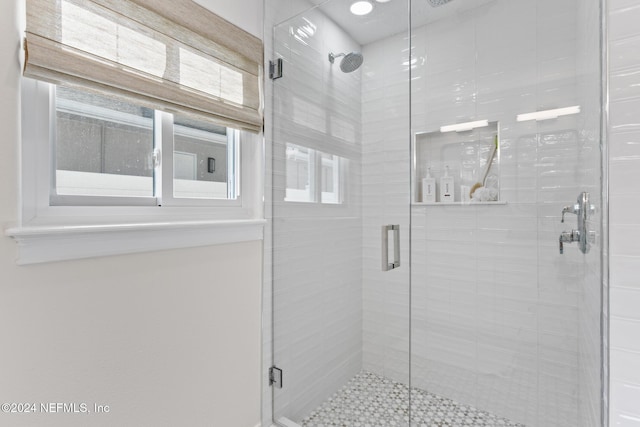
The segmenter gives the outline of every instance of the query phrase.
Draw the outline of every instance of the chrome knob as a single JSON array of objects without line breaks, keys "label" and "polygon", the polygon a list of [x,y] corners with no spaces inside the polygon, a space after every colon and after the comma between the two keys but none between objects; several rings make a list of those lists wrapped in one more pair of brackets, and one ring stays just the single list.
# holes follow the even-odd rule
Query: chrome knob
[{"label": "chrome knob", "polygon": [[570,232],[562,232],[559,237],[559,253],[562,254],[564,253],[564,243],[570,243],[580,241],[580,232],[577,230],[573,230]]}]

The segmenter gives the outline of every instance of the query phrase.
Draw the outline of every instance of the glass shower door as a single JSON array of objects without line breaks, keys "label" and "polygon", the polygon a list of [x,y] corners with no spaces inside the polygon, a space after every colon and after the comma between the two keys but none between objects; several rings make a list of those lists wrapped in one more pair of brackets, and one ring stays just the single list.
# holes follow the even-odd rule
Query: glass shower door
[{"label": "glass shower door", "polygon": [[[601,97],[600,1],[563,0],[545,1],[512,0],[442,1],[412,0],[411,118],[414,147],[413,162],[411,344],[412,425],[495,425],[536,427],[601,425],[602,404],[601,389],[602,236]],[[436,184],[435,202],[424,193],[431,178]]]},{"label": "glass shower door", "polygon": [[[387,5],[380,3],[369,16],[357,16],[350,12],[351,1],[331,0],[279,24],[273,28],[274,57],[282,60],[282,77],[273,80],[272,194],[273,268],[273,363],[282,375],[282,387],[273,384],[273,421],[282,426],[350,425],[354,424],[409,426],[409,243],[410,159],[408,53],[407,36],[369,54],[369,46],[379,38],[376,29],[388,24]],[[392,5],[401,27],[392,31],[408,32],[407,3]]]},{"label": "glass shower door", "polygon": [[[352,0],[328,0],[273,27],[273,61],[281,60],[282,75],[273,66],[271,138],[271,215],[273,310],[273,386],[271,396],[273,421],[280,426],[494,426],[600,426],[603,415],[602,385],[603,225],[601,98],[600,0],[399,0],[375,2],[369,14],[352,9]],[[298,1],[273,1],[281,6]]]}]

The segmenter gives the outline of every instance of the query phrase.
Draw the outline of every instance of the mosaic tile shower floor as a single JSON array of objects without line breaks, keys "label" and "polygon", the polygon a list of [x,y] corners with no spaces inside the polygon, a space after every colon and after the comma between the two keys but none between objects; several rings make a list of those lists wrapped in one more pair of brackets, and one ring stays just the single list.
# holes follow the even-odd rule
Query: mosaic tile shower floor
[{"label": "mosaic tile shower floor", "polygon": [[[407,399],[408,387],[404,385],[364,371],[354,377],[351,381],[302,421],[302,427],[409,427],[409,411]],[[459,404],[453,401],[419,389],[412,389],[412,427],[525,427],[524,425],[515,423],[469,406]]]}]

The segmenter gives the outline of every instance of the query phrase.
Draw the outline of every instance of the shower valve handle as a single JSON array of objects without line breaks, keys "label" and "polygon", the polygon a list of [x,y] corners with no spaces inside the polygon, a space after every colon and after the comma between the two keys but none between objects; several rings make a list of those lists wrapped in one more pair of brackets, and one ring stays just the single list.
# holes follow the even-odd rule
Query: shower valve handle
[{"label": "shower valve handle", "polygon": [[565,214],[569,213],[577,215],[580,213],[580,204],[576,204],[572,206],[565,206],[562,211],[562,216],[561,223],[565,223]]},{"label": "shower valve handle", "polygon": [[562,217],[561,222],[564,222],[566,212],[577,215],[577,222],[578,228],[569,232],[562,232],[559,239],[559,246],[560,254],[563,254],[563,247],[564,243],[578,242],[580,251],[584,254],[588,253],[592,244],[595,243],[595,232],[588,229],[589,221],[590,217],[595,213],[595,206],[590,203],[590,196],[588,192],[581,192],[578,197],[576,204],[564,207],[562,211]]},{"label": "shower valve handle", "polygon": [[580,232],[577,230],[573,230],[570,232],[563,232],[560,234],[559,241],[559,253],[562,254],[564,253],[564,243],[569,243],[576,242],[580,241]]}]

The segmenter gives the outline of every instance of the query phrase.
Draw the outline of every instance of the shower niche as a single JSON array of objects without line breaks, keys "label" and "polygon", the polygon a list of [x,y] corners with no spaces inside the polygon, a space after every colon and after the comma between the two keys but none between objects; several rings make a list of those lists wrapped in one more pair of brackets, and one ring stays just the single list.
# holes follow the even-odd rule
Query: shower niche
[{"label": "shower niche", "polygon": [[466,128],[465,124],[446,126],[434,131],[418,132],[414,134],[414,157],[415,161],[413,174],[414,184],[413,202],[417,205],[507,204],[500,197],[500,149],[499,122],[474,122],[467,125],[472,128]]}]

